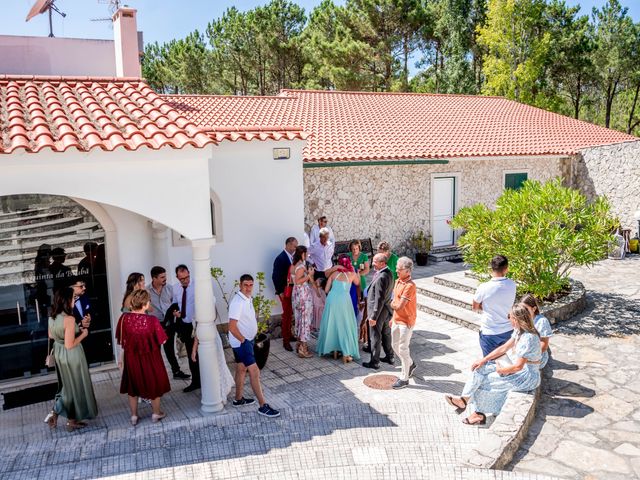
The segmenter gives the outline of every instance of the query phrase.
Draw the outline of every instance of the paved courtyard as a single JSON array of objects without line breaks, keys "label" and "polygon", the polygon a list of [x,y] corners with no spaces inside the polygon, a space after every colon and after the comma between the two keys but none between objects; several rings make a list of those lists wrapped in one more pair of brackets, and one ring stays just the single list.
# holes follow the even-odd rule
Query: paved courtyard
[{"label": "paved courtyard", "polygon": [[640,280],[640,257],[634,256],[622,261],[606,260],[589,269],[583,268],[575,270],[571,276],[583,282],[588,291],[589,303],[584,313],[559,325],[551,341],[552,355],[552,371],[547,371],[537,417],[512,467],[516,471],[551,473],[565,478],[599,480],[640,478]]},{"label": "paved courtyard", "polygon": [[[421,313],[411,346],[418,364],[417,377],[407,389],[400,391],[373,390],[363,385],[363,379],[372,372],[355,363],[346,364],[326,358],[299,359],[274,341],[263,379],[268,402],[283,412],[280,418],[272,420],[258,416],[254,408],[235,409],[228,404],[219,415],[203,416],[200,411],[198,394],[180,392],[186,383],[173,380],[173,391],[162,399],[168,417],[161,423],[151,424],[149,407],[142,406],[140,424],[135,428],[129,426],[126,398],[118,393],[119,372],[114,370],[93,375],[100,411],[100,416],[83,431],[68,433],[61,427],[52,432],[42,422],[49,405],[44,403],[0,412],[0,477],[4,479],[52,479],[112,477],[127,478],[257,478],[282,480],[288,478],[345,478],[536,479],[550,478],[539,474],[473,470],[457,467],[463,452],[481,440],[484,430],[462,425],[459,418],[442,400],[443,392],[461,392],[470,360],[479,353],[476,334],[463,328]],[[421,272],[425,274],[441,273],[441,267]],[[387,365],[387,373],[397,371]]]}]

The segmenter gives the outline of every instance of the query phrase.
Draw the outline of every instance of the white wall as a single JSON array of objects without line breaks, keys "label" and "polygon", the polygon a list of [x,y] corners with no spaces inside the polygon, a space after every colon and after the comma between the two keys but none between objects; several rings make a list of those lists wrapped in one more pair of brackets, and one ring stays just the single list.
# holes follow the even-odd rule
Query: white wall
[{"label": "white wall", "polygon": [[0,35],[0,74],[90,76],[104,76],[113,77],[116,73],[114,40],[105,40],[22,36]]},{"label": "white wall", "polygon": [[[273,261],[282,249],[286,238],[291,235],[301,239],[304,231],[304,207],[302,161],[303,141],[294,141],[240,142],[225,142],[213,148],[213,158],[210,162],[210,178],[212,189],[221,201],[222,218],[217,219],[218,231],[222,231],[222,240],[212,248],[212,266],[223,267],[226,276],[228,289],[232,288],[234,280],[244,273],[254,274],[260,270],[266,273],[267,294],[275,298],[271,277]],[[180,263],[191,264],[191,249],[187,247],[172,247],[170,251],[171,268]],[[291,147],[291,158],[287,160],[273,160],[272,148]],[[216,289],[220,314],[225,316],[224,305]],[[280,312],[279,303],[272,313]]]}]

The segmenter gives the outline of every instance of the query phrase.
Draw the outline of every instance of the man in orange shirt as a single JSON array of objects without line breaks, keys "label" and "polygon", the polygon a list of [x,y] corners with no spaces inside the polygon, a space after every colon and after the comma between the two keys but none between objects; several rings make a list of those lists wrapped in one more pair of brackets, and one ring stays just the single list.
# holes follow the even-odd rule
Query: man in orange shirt
[{"label": "man in orange shirt", "polygon": [[398,258],[396,269],[398,276],[394,289],[391,306],[394,311],[391,323],[391,335],[392,347],[396,355],[402,360],[402,376],[393,384],[392,388],[399,389],[407,387],[409,383],[409,379],[413,374],[417,366],[412,360],[410,354],[410,341],[417,316],[417,297],[416,286],[411,277],[413,266],[413,261],[407,257]]}]

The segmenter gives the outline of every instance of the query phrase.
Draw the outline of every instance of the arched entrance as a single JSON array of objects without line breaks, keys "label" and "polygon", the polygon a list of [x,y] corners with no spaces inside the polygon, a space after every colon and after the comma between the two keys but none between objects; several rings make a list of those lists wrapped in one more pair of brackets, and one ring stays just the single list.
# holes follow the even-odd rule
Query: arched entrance
[{"label": "arched entrance", "polygon": [[91,314],[91,335],[82,343],[90,365],[113,360],[113,354],[107,274],[105,232],[100,223],[86,208],[68,197],[36,194],[20,194],[0,197],[0,381],[48,373],[44,363],[48,348],[47,329],[49,310],[56,290],[82,281],[86,286],[85,300],[77,312],[78,318],[85,314]]}]

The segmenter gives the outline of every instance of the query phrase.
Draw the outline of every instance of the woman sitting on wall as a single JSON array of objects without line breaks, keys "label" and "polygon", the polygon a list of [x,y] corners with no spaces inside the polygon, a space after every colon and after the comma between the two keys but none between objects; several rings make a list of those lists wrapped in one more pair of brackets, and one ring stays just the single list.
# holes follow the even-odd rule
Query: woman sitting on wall
[{"label": "woman sitting on wall", "polygon": [[534,325],[540,336],[542,356],[540,366],[541,371],[546,365],[549,358],[549,348],[550,338],[553,334],[549,321],[545,316],[541,314],[538,303],[535,297],[530,294],[525,294],[519,302],[527,307],[533,319]]},{"label": "woman sitting on wall", "polygon": [[462,422],[469,425],[481,425],[486,423],[486,414],[498,414],[501,410],[509,392],[514,391],[526,392],[537,388],[540,383],[540,376],[541,344],[539,335],[533,324],[531,316],[526,306],[519,304],[513,307],[509,316],[514,329],[511,339],[481,359],[472,364],[472,377],[465,385],[461,397],[445,396],[446,401],[461,412],[468,408],[471,413]]}]

